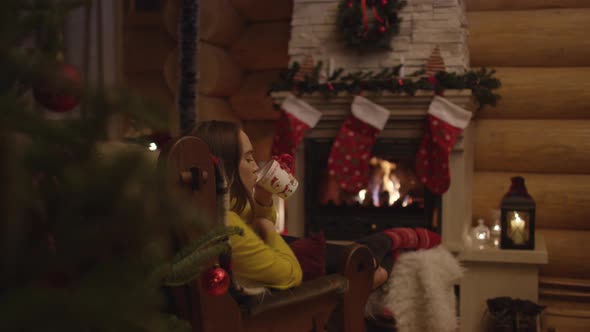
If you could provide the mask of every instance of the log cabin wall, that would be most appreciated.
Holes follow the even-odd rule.
[[[204,120],[214,119],[241,122],[256,147],[257,159],[269,159],[274,122],[278,114],[273,110],[271,100],[266,95],[269,84],[277,78],[279,71],[286,68],[289,60],[287,51],[290,32],[290,22],[293,0],[201,0],[199,59],[200,67],[199,98],[199,119]],[[124,24],[124,34],[126,38],[124,49],[124,72],[130,86],[147,96],[158,96],[176,120],[175,97],[178,83],[178,12],[180,0],[143,0],[147,2],[159,2],[160,9],[146,15],[151,18],[140,25],[128,23]],[[126,8],[131,7],[140,0],[126,0]]]
[[[510,176],[521,175],[525,177],[529,191],[537,202],[537,229],[546,239],[550,263],[541,269],[540,300],[548,305],[545,326],[553,326],[559,331],[587,331],[590,327],[590,210],[590,67],[590,2],[581,0],[466,0],[470,32],[469,47],[472,67],[486,66],[496,68],[504,86],[500,92],[502,99],[497,107],[485,109],[479,113],[476,130],[475,171],[473,186],[473,201],[474,217],[490,218],[490,210],[497,207],[502,196],[508,189]]]
[[[173,95],[167,87],[162,72],[162,68],[167,55],[175,46],[174,41],[164,28],[161,12],[162,4],[159,0],[126,0],[120,2],[122,38],[121,45],[120,63],[123,82],[133,91],[160,104],[163,109],[173,115],[174,107]]]
[[[242,120],[244,129],[251,139],[253,144],[257,160],[268,160],[270,156],[271,145],[274,132],[274,120],[278,117],[278,113],[273,108],[271,99],[266,94],[271,83],[277,80],[279,72],[287,67],[289,62],[288,49],[288,44],[290,36],[290,23],[293,6],[293,0],[231,0],[232,4],[247,22],[247,26],[242,35],[231,47],[231,54],[245,71],[245,76],[243,82],[237,92],[230,97],[230,102],[238,117]]]
[[[278,77],[279,70],[286,68],[288,62],[287,47],[290,30],[291,0],[267,0],[263,1],[241,0],[202,0],[200,57],[201,69],[199,116],[201,120],[218,119],[242,122],[245,131],[249,134],[256,149],[256,157],[261,160],[270,158],[270,145],[276,113],[272,108],[272,102],[266,95],[269,84]],[[176,80],[178,50],[171,52],[166,62],[165,71],[168,84],[171,88]],[[167,0],[165,10],[165,20],[168,31],[172,33],[176,28],[175,18],[178,10],[178,1]]]

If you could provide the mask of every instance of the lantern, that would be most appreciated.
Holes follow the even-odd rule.
[[[510,189],[501,201],[501,236],[500,247],[503,249],[524,249],[533,250],[535,241],[535,212],[536,206],[534,201],[527,191],[524,178],[518,176],[511,179],[512,183]]]

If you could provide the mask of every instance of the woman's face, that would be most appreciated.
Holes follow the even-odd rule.
[[[242,154],[240,161],[239,168],[239,175],[243,183],[248,190],[253,191],[256,184],[257,176],[257,172],[259,168],[254,158],[253,153],[253,148],[251,143],[247,135],[241,130],[239,136]]]

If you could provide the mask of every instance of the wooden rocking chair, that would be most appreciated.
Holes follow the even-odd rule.
[[[288,290],[272,292],[263,297],[253,296],[239,302],[230,293],[220,296],[212,296],[206,293],[198,280],[188,286],[172,288],[171,292],[176,314],[191,323],[194,332],[238,332],[268,331],[295,332],[316,331],[365,332],[364,307],[371,289],[373,274],[372,257],[368,248],[362,245],[349,246],[339,274],[328,275],[314,280],[305,282],[300,286]],[[190,197],[195,206],[207,211],[212,227],[217,221],[218,208],[216,188],[215,169],[206,144],[196,137],[185,136],[177,140],[166,150],[161,153],[159,163],[166,170],[168,185],[178,187]]]

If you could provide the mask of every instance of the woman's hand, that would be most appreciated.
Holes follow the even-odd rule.
[[[256,185],[255,190],[255,197],[254,197],[257,203],[263,206],[268,207],[272,206],[273,204],[273,194],[260,186]]]

